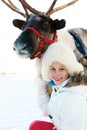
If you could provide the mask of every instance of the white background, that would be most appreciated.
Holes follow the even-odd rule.
[[[24,19],[23,17],[16,13],[12,11],[7,7],[0,1],[0,72],[16,72],[22,75],[22,77],[6,76],[4,76],[0,75],[0,130],[28,130],[29,124],[32,120],[37,119],[44,119],[44,118],[40,112],[36,101],[36,90],[34,86],[35,71],[34,60],[26,59],[22,59],[17,56],[12,49],[14,40],[17,38],[21,31],[16,28],[12,25],[12,20],[16,18]],[[79,27],[87,28],[87,17],[86,19],[87,11],[87,4],[86,0],[79,0],[77,3],[52,15],[53,20],[54,19],[56,18],[61,19],[66,19],[66,27],[63,29],[66,30],[70,28]],[[53,0],[48,0],[44,1],[40,0],[27,0],[32,6],[38,10],[46,12],[52,1]],[[61,5],[65,2],[69,2],[71,0],[58,0],[56,6],[60,6]],[[16,0],[17,6],[18,4]]]

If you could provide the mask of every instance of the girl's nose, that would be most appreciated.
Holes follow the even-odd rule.
[[[56,70],[55,74],[58,75],[60,74],[59,70]]]

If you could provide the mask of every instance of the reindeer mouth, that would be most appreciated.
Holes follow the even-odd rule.
[[[13,47],[13,50],[21,57],[27,58],[31,56],[30,55],[26,49],[25,50],[26,47],[23,48],[19,50],[15,49],[15,47]]]
[[[29,46],[27,42],[26,41],[24,45],[24,42],[19,42],[16,40],[13,47],[13,50],[21,57],[27,58],[31,56],[34,50],[33,42],[31,45],[30,44]]]

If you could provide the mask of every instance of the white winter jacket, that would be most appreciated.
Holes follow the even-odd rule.
[[[50,117],[51,117],[54,124],[57,129],[58,130],[87,130],[87,86],[80,85],[78,86],[74,86],[70,87],[66,86],[67,81],[63,82],[60,86],[54,86],[54,87],[50,100],[48,104],[48,109]]]

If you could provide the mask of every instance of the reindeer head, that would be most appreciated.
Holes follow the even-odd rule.
[[[26,21],[27,22],[25,22],[18,20],[14,20],[13,23],[17,27],[21,29],[22,29],[22,33],[20,35],[16,40],[14,43],[14,49],[18,54],[22,56],[22,55],[28,57],[32,58],[35,57],[40,56],[40,53],[44,53],[44,52],[48,46],[56,40],[56,30],[63,28],[65,25],[65,20],[61,19],[63,20],[52,20],[51,18],[43,17],[45,16],[40,16],[33,14],[31,14]],[[21,24],[18,24],[19,23]]]
[[[41,58],[40,57],[42,53],[43,54],[49,45],[55,42],[57,37],[56,34],[56,30],[57,30],[61,29],[65,27],[65,21],[64,19],[60,20],[56,19],[54,20],[50,18],[51,14],[68,6],[76,2],[78,0],[73,0],[73,1],[60,7],[53,9],[54,6],[57,0],[54,0],[50,7],[46,13],[37,11],[37,10],[33,8],[24,0],[19,0],[23,7],[25,11],[25,14],[20,11],[10,0],[8,0],[8,2],[5,1],[7,0],[2,0],[3,2],[13,10],[25,17],[26,17],[26,19],[25,21],[17,19],[13,20],[13,25],[22,30],[22,31],[18,38],[15,40],[13,50],[19,55],[25,57],[30,57],[31,59],[37,57]],[[29,11],[33,13],[29,15]]]

